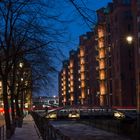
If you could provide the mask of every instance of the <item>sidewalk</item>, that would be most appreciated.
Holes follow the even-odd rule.
[[[31,140],[29,139],[34,140],[42,140],[42,138],[41,138],[38,130],[35,124],[31,115],[27,115],[24,119],[23,121],[23,125],[22,128],[16,128],[15,133],[10,140]]]

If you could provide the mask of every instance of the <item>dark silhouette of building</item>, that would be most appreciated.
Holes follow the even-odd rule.
[[[133,19],[134,29],[134,34],[133,39],[134,37],[133,41],[135,52],[135,69],[136,85],[136,89],[137,105],[137,109],[140,114],[140,1],[136,0],[134,0],[131,2],[132,6]]]

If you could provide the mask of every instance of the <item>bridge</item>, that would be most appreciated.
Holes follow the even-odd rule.
[[[132,138],[133,140],[137,140],[137,138],[136,138],[139,134],[140,133],[136,130],[139,130],[136,123],[137,120],[133,118],[129,119],[126,116],[121,118],[117,118],[112,114],[113,112],[112,110],[100,109],[81,109],[63,108],[59,109],[53,110],[47,113],[42,114],[44,113],[36,114],[34,111],[33,117],[34,115],[34,119],[38,126],[41,131],[42,135],[46,138],[43,139],[68,140],[72,139],[75,140],[87,140],[87,138],[90,140],[95,139],[99,139],[103,140],[107,139],[114,140],[131,140],[128,138]],[[74,117],[69,117],[72,112],[72,111],[76,112]],[[49,118],[48,115],[53,116]],[[76,114],[80,114],[78,115],[76,117]]]
[[[48,111],[48,112],[43,115],[46,115],[46,118],[51,119],[68,119],[72,118],[83,119],[89,119],[98,117],[99,118],[113,118],[115,117],[116,119],[135,120],[137,119],[137,113],[135,109],[133,108],[130,109],[126,108],[128,109],[121,108],[115,109],[117,108],[112,109],[114,108],[102,108],[96,107],[92,108],[86,107],[59,107],[57,108],[53,108],[49,110]]]

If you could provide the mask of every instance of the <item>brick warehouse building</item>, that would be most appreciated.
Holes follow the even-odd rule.
[[[94,32],[87,32],[86,35],[84,35],[80,36],[79,51],[79,77],[80,85],[81,95],[79,97],[81,106],[82,105],[95,105],[95,106],[99,105],[99,99],[97,95],[98,87],[97,75],[96,66],[97,66],[96,57],[95,57],[97,52],[96,51],[95,47],[96,47],[95,35]]]
[[[93,32],[89,32],[85,35],[80,36],[79,47],[77,50],[77,51],[72,50],[69,54],[70,56],[68,61],[64,61],[63,64],[63,66],[61,71],[59,74],[59,101],[61,106],[64,105],[64,106],[69,105],[93,105],[93,101],[94,103],[94,105],[98,106],[99,104],[99,99],[97,95],[97,91],[98,86],[96,78],[97,76],[97,72],[96,68],[97,64],[95,55],[92,55],[97,53],[95,47],[95,39],[94,34]]]
[[[68,64],[69,64],[68,60],[64,60],[66,61],[63,61],[63,67],[60,73],[59,74],[59,105],[61,106],[70,105],[70,103],[68,99],[69,99],[70,95],[68,94],[69,88],[68,83],[69,85],[68,80],[69,76],[68,75]]]
[[[137,14],[138,10],[136,1],[124,0],[114,0],[113,3],[109,3],[107,7],[97,10],[97,14],[98,20],[97,25],[94,30],[92,38],[91,45],[89,45],[91,38],[88,37],[88,34],[81,36],[80,43],[78,51],[79,51],[79,63],[83,57],[86,63],[78,66],[80,68],[78,72],[82,78],[83,72],[85,77],[80,80],[81,84],[80,85],[81,95],[79,96],[80,104],[97,106],[95,105],[106,106],[112,107],[111,106],[136,107],[136,97],[137,99],[137,103],[139,103],[139,82],[140,78],[139,69],[139,54],[138,29],[139,19]],[[129,34],[135,38],[132,43],[127,42],[126,38]],[[100,104],[94,100],[98,98],[100,100]],[[97,61],[95,63],[94,59],[95,57]],[[95,48],[98,50],[94,53]],[[136,90],[138,95],[136,96]],[[91,51],[93,48],[93,52]],[[95,73],[95,69],[97,70]],[[133,2],[133,4],[130,3]]]
[[[70,89],[69,92],[70,96],[69,101],[70,99],[70,105],[77,105],[79,101],[78,102],[78,97],[80,92],[79,88],[78,73],[78,56],[77,51],[72,50],[71,52],[70,50],[69,56],[70,54],[69,61],[69,85]]]
[[[135,80],[135,71],[134,52],[134,45],[130,44],[126,41],[126,37],[131,34],[133,35],[133,24],[131,6],[130,0],[125,1],[115,0],[114,1],[113,5],[113,9],[110,13],[110,17],[111,35],[111,45],[112,49],[111,49],[113,69],[112,72],[113,77],[112,78],[112,82],[113,82],[112,86],[113,92],[112,90],[113,96],[113,106],[136,106],[136,99]]]

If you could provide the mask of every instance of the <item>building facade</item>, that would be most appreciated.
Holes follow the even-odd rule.
[[[140,1],[138,0],[133,0],[131,4],[132,4],[133,21],[134,27],[134,37],[133,35],[135,54],[135,69],[136,85],[136,89],[137,105],[137,109],[140,114]]]
[[[70,99],[70,92],[69,94],[70,89],[69,84],[69,79],[68,81],[69,77],[69,74],[68,76],[69,71],[68,66],[69,66],[69,62],[70,61],[66,60],[64,61],[63,62],[63,67],[59,75],[59,79],[60,83],[59,86],[60,84],[59,93],[59,104],[62,106],[70,105],[70,102],[69,97]]]
[[[78,98],[80,90],[79,89],[78,71],[78,56],[77,51],[71,50],[69,54],[70,55],[69,60],[69,83],[70,91],[69,89],[70,96],[69,101],[70,99],[70,104],[71,106],[75,106],[78,105],[79,101]]]
[[[108,3],[107,7],[97,10],[97,18],[98,22],[94,29],[94,32],[88,33],[84,35],[80,36],[80,40],[79,47],[77,51],[78,58],[76,59],[78,62],[74,67],[76,67],[77,75],[73,77],[79,80],[73,84],[80,88],[74,93],[75,89],[70,93],[76,95],[75,98],[70,98],[79,105],[87,105],[107,107],[136,107],[136,104],[140,111],[140,63],[139,26],[140,22],[139,18],[140,0],[113,0],[113,3]],[[74,65],[71,65],[73,59],[70,56],[69,65],[71,71]],[[72,73],[69,74],[72,75]]]
[[[136,106],[136,102],[135,77],[135,70],[134,51],[134,46],[133,44],[129,44],[126,39],[129,35],[133,35],[134,32],[133,27],[134,27],[132,18],[131,1],[129,0],[121,0],[123,1],[118,0],[114,0],[113,3],[113,9],[110,14],[111,22],[110,20],[111,32],[111,41],[112,53],[111,51],[113,67],[112,73],[113,75],[112,81],[113,81],[112,89],[113,87],[113,106]]]

